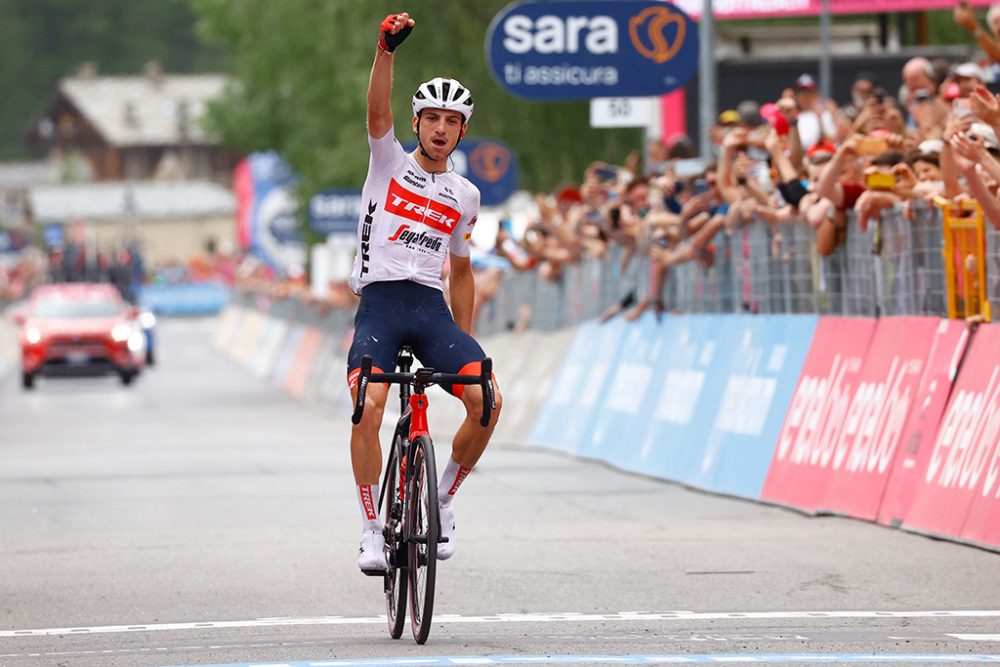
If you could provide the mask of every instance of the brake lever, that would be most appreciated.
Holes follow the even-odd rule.
[[[491,358],[485,357],[481,364],[481,376],[480,381],[483,397],[483,414],[480,420],[480,425],[485,428],[490,424],[492,410],[496,408],[495,395],[492,380],[492,362]]]
[[[372,359],[370,355],[363,355],[361,362],[360,372],[358,378],[358,390],[356,396],[355,408],[351,419],[353,424],[356,425],[360,423],[363,414],[367,387],[371,373],[372,367]]]

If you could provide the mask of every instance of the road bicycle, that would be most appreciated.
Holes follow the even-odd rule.
[[[362,418],[367,387],[370,382],[399,384],[401,414],[396,426],[382,481],[378,507],[383,518],[388,570],[365,573],[383,577],[389,629],[392,639],[402,636],[408,598],[412,633],[417,644],[425,644],[430,632],[433,611],[438,543],[448,540],[440,535],[437,494],[437,476],[433,445],[427,422],[428,399],[425,390],[432,385],[480,385],[483,390],[483,413],[480,423],[484,428],[488,425],[495,405],[491,358],[484,358],[479,375],[463,375],[439,373],[429,367],[410,372],[413,361],[412,349],[404,346],[397,356],[397,373],[372,373],[372,358],[367,354],[362,359],[352,423],[359,424]]]

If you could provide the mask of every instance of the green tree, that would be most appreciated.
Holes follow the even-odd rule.
[[[303,195],[333,186],[360,187],[367,169],[368,151],[365,128],[365,97],[379,23],[389,12],[408,9],[416,20],[415,30],[396,55],[393,100],[397,137],[404,141],[410,134],[410,96],[418,83],[438,75],[454,76],[471,88],[477,108],[468,135],[496,137],[510,145],[520,159],[522,187],[537,190],[548,189],[562,181],[579,179],[587,164],[597,158],[619,163],[630,151],[640,148],[641,136],[638,130],[594,130],[589,127],[589,102],[530,103],[511,96],[492,79],[483,55],[488,23],[510,0],[427,0],[402,8],[399,3],[315,0],[191,0],[201,17],[200,28],[204,37],[230,51],[236,83],[225,97],[210,109],[209,122],[227,142],[245,151],[274,149],[284,156],[301,176]]]
[[[52,96],[58,79],[72,73],[83,61],[96,63],[101,73],[111,74],[136,74],[149,60],[159,60],[167,72],[218,71],[225,63],[222,51],[205,47],[194,31],[196,16],[186,0],[2,0],[0,7],[0,91],[0,159],[23,158],[31,155],[22,142],[32,119]]]

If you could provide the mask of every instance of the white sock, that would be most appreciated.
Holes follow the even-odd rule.
[[[357,492],[359,505],[362,515],[363,529],[366,530],[382,531],[382,525],[378,515],[378,501],[380,489],[379,483],[372,485],[357,485]]]
[[[439,482],[438,491],[438,498],[439,504],[444,505],[451,503],[458,489],[470,472],[472,468],[467,468],[459,465],[455,460],[450,458]]]

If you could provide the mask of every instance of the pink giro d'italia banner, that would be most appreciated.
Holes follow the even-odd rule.
[[[904,527],[927,532],[957,537],[1000,548],[1000,325],[984,325],[976,331],[935,438],[929,459],[911,508],[902,519]]]
[[[786,16],[817,15],[821,12],[822,0],[713,0],[714,17],[721,19],[732,19]],[[891,13],[924,10],[952,10],[956,4],[956,0],[830,0],[830,7],[833,14]],[[674,4],[693,18],[700,17],[703,9],[704,0],[672,0]],[[988,7],[993,0],[968,0],[969,5],[975,7]]]
[[[761,499],[810,511],[816,511],[824,507],[835,445],[847,416],[854,391],[860,381],[864,363],[877,323],[875,319],[861,318],[823,317],[818,323],[811,347],[790,404],[761,494]]]
[[[927,364],[913,403],[878,514],[878,521],[886,525],[898,526],[913,502],[929,463],[938,427],[948,402],[970,335],[969,327],[963,320],[939,320],[938,327],[927,357]]]

